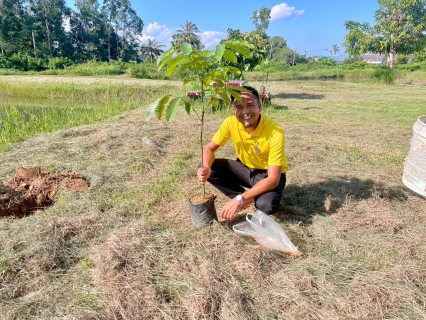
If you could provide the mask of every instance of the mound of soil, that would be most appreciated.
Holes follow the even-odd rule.
[[[53,173],[49,170],[37,167],[26,169],[19,166],[16,170],[7,186],[0,182],[0,217],[9,216],[22,217],[28,215],[37,210],[43,209],[53,204],[55,198],[61,186],[72,191],[86,191],[89,186],[87,179],[83,175],[67,171],[63,173]]]

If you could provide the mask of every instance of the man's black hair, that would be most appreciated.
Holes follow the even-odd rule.
[[[254,88],[250,86],[245,85],[241,87],[245,89],[245,90],[240,91],[240,93],[245,92],[250,92],[256,97],[258,102],[260,102],[260,99],[258,91]],[[235,99],[234,96],[231,95],[231,104],[233,103]]]

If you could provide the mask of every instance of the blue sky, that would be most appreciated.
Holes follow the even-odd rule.
[[[252,0],[233,1],[227,0],[216,0],[204,1],[200,0],[168,1],[162,0],[140,1],[132,0],[132,6],[144,23],[143,34],[140,39],[143,43],[149,38],[153,38],[169,47],[172,34],[184,24],[186,20],[191,21],[197,25],[202,39],[207,49],[211,49],[227,36],[227,28],[239,29],[243,32],[254,30],[251,18],[254,10],[258,11],[263,7],[271,8],[271,19],[269,27],[266,32],[270,36],[280,36],[284,38],[290,48],[308,56],[317,55],[326,55],[326,50],[332,50],[332,45],[337,44],[340,49],[339,55],[345,54],[342,44],[347,33],[343,25],[346,20],[374,23],[374,14],[378,7],[377,1],[371,0],[344,1],[330,0],[326,1],[310,0],[295,0],[284,2],[273,0],[256,1]],[[67,4],[74,9],[74,0],[66,0]]]

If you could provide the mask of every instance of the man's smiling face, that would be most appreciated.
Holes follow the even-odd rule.
[[[252,133],[256,128],[259,122],[260,115],[261,109],[261,105],[255,95],[250,92],[241,92],[241,96],[242,100],[241,102],[236,99],[233,102],[233,112],[234,116],[238,119],[238,121],[242,123],[246,129],[247,133]]]

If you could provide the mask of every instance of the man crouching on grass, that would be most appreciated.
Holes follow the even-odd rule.
[[[285,185],[287,169],[285,151],[285,138],[284,131],[281,126],[261,114],[262,108],[257,90],[249,86],[243,86],[244,90],[241,93],[242,102],[231,97],[233,115],[226,118],[212,139],[205,147],[203,151],[203,162],[197,173],[199,181],[203,185],[207,181],[231,199],[223,207],[220,214],[221,218],[227,220],[232,220],[236,213],[254,202],[256,208],[269,215],[275,213],[278,209]],[[224,146],[231,137],[238,160],[215,158],[215,152],[220,146]]]

